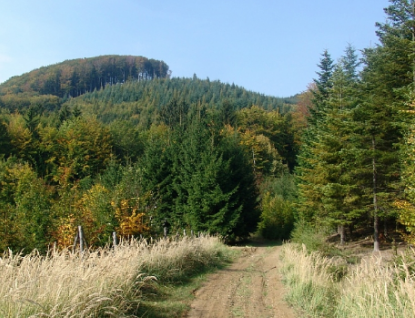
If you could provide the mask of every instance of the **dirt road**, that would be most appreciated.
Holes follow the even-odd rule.
[[[191,310],[188,314],[187,318],[231,318],[238,317],[251,318],[249,317],[262,318],[276,317],[281,318],[295,318],[294,311],[283,301],[284,293],[284,288],[280,280],[280,275],[278,269],[280,265],[279,254],[281,246],[274,247],[247,247],[243,248],[242,256],[229,267],[216,273],[211,276],[201,289],[196,292],[196,297],[191,306]]]

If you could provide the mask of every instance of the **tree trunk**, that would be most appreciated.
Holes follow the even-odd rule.
[[[375,138],[372,134],[373,159],[372,157],[373,178],[373,194],[374,216],[374,252],[376,252],[380,251],[379,246],[379,219],[378,215],[377,194],[377,173],[376,171],[375,150],[376,145]]]
[[[338,228],[338,232],[340,235],[340,245],[344,245],[345,243],[345,229],[344,225],[339,225]]]
[[[413,52],[411,53],[415,54],[415,27],[412,23],[413,26],[412,27],[412,48]],[[412,65],[413,71],[413,84],[412,82],[413,87],[413,91],[415,94],[415,55],[413,55],[414,57],[412,63],[414,64]],[[415,1],[412,1],[412,16],[414,19],[415,13]]]

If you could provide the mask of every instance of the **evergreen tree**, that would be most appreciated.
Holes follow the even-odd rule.
[[[154,217],[156,224],[160,224],[166,219],[174,229],[190,228],[196,231],[207,231],[211,233],[217,233],[233,240],[239,237],[245,237],[254,230],[258,221],[257,195],[252,167],[242,147],[238,138],[222,137],[219,130],[220,126],[216,126],[208,115],[204,115],[202,110],[193,109],[191,119],[186,126],[177,125],[170,132],[170,138],[166,140],[153,140],[146,148],[145,155],[142,161],[144,184],[147,189],[156,193],[157,207]]]
[[[378,34],[381,44],[376,48],[364,50],[364,61],[365,65],[362,75],[364,86],[363,97],[364,101],[356,112],[356,121],[360,123],[360,147],[357,159],[361,168],[360,181],[371,201],[369,206],[372,211],[374,231],[374,250],[379,250],[379,219],[396,215],[393,202],[401,191],[398,186],[401,169],[399,162],[399,158],[396,154],[397,146],[401,141],[402,134],[399,122],[399,113],[404,107],[409,92],[413,91],[414,77],[414,67],[415,13],[413,0],[391,0],[391,5],[384,10],[388,18],[386,23],[377,23],[378,29]]]
[[[2,118],[0,118],[0,156],[3,155],[6,157],[7,157],[11,154],[12,150],[11,145],[11,139],[7,130],[7,124],[4,122]]]
[[[313,103],[313,107],[310,111],[312,115],[310,118],[310,124],[318,125],[317,121],[323,119],[320,117],[324,116],[325,108],[327,99],[329,95],[329,91],[332,86],[332,77],[334,66],[333,61],[328,51],[324,49],[320,62],[318,65],[320,71],[316,73],[319,75],[317,79],[313,79],[317,89],[313,92],[314,96]]]
[[[320,76],[314,80],[316,88],[313,92],[312,107],[310,110],[310,114],[307,118],[307,127],[303,133],[301,143],[301,147],[298,158],[298,166],[296,170],[296,174],[298,178],[299,186],[299,203],[298,207],[299,213],[299,217],[305,221],[316,221],[315,216],[319,211],[323,211],[323,207],[321,203],[321,191],[317,191],[314,183],[319,181],[313,179],[313,172],[319,160],[313,155],[314,144],[319,132],[319,128],[323,127],[326,113],[326,106],[328,98],[328,92],[332,85],[333,61],[327,50],[325,50],[318,65],[321,70],[316,73]]]
[[[301,165],[297,170],[300,183],[300,202],[299,209],[302,217],[309,220],[313,220],[319,224],[323,224],[331,226],[338,226],[341,241],[343,245],[345,234],[345,226],[353,224],[362,212],[359,208],[359,194],[358,189],[354,184],[354,159],[353,155],[355,146],[352,139],[354,134],[353,112],[357,105],[357,57],[353,48],[349,45],[346,49],[345,54],[336,65],[333,71],[318,72],[323,77],[316,81],[317,88],[321,87],[314,93],[315,97],[313,103],[314,109],[311,113],[311,120],[304,137],[300,159]],[[319,66],[327,68],[327,55],[324,56],[325,63],[321,62]],[[328,79],[328,73],[331,75]]]

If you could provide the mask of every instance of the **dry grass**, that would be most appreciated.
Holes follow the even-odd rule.
[[[366,256],[358,265],[348,265],[340,258],[333,258],[325,257],[318,253],[308,253],[298,245],[288,244],[283,247],[284,266],[283,271],[289,290],[288,300],[296,306],[302,308],[306,316],[313,317],[348,317],[381,318],[400,317],[404,318],[415,317],[415,252],[411,250],[391,261],[383,259],[381,254]]]
[[[394,317],[411,318],[415,317],[415,285],[414,268],[415,254],[413,250],[399,257],[393,262],[385,262],[381,255],[373,255],[363,259],[359,265],[352,268],[349,274],[342,284],[342,296],[339,300],[336,317]]]
[[[0,260],[0,317],[133,317],[140,303],[141,287],[149,280],[159,278],[173,280],[192,271],[194,267],[203,266],[215,261],[221,254],[224,247],[217,238],[207,236],[193,239],[185,237],[176,242],[171,242],[163,240],[151,245],[144,240],[121,243],[116,249],[103,249],[91,252],[87,252],[82,255],[65,251],[52,253],[46,256],[41,256],[34,252],[30,255],[24,257],[10,253],[3,256]]]
[[[284,276],[284,282],[290,287],[287,296],[287,300],[296,307],[301,309],[312,317],[322,317],[333,311],[333,299],[337,295],[334,284],[334,279],[330,273],[332,268],[339,262],[339,259],[331,259],[324,257],[318,252],[307,253],[305,245],[289,244],[284,244],[281,255],[283,259],[283,264],[282,272]]]

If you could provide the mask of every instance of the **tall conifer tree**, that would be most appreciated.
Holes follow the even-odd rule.
[[[379,251],[380,220],[395,215],[393,203],[400,191],[398,186],[401,170],[397,154],[397,146],[401,141],[401,130],[398,124],[400,111],[405,103],[407,93],[413,91],[414,71],[414,45],[415,33],[414,16],[414,0],[391,0],[391,5],[384,10],[387,15],[387,23],[377,23],[380,45],[374,48],[364,50],[364,58],[365,66],[362,74],[363,84],[363,101],[356,113],[356,121],[360,123],[360,147],[357,158],[358,165],[361,167],[360,182],[365,189],[368,200],[367,205],[368,210],[372,212],[374,232],[374,250]]]

